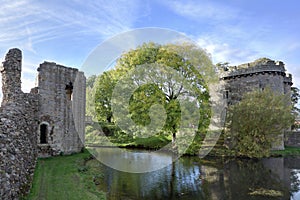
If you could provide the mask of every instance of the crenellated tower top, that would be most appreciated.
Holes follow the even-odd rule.
[[[292,84],[291,79],[292,81],[292,76],[286,72],[285,66],[283,62],[281,61],[276,61],[266,58],[262,58],[258,59],[253,62],[242,64],[237,66],[233,66],[225,67],[221,73],[221,79],[225,80],[238,78],[243,77],[251,76],[261,74],[268,74],[279,75],[283,77],[285,77],[286,81],[290,84]]]

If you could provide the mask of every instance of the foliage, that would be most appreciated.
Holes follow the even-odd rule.
[[[224,168],[225,170],[224,174],[227,174],[230,179],[230,183],[228,187],[228,192],[224,197],[224,199],[230,199],[230,197],[234,197],[234,199],[276,199],[273,197],[280,194],[281,198],[275,198],[278,199],[287,199],[288,196],[290,198],[289,189],[280,179],[278,174],[269,168],[266,167],[263,162],[255,159],[236,159],[235,161],[226,163]],[[251,196],[253,195],[261,195],[259,196]]]
[[[191,145],[186,149],[185,154],[186,155],[197,155],[199,152],[200,147],[201,149],[202,142],[205,136],[205,133],[200,133],[198,130]]]
[[[228,71],[229,69],[229,62],[220,62],[216,64],[217,67],[219,71]]]
[[[282,134],[284,129],[290,127],[293,122],[294,117],[291,113],[291,107],[289,103],[290,97],[286,95],[281,95],[277,94],[267,87],[264,91],[255,91],[245,94],[242,100],[237,104],[229,107],[227,119],[227,127],[226,136],[228,137],[231,148],[235,151],[236,155],[240,156],[255,157],[261,157],[269,155],[270,150],[272,146],[272,143],[276,142],[278,135]]]
[[[268,58],[264,57],[263,57],[261,58],[260,58],[256,60],[253,62],[242,64],[238,66],[237,65],[237,69],[246,69],[250,67],[256,67],[258,65],[263,64],[267,64],[270,60],[272,63],[272,60]]]
[[[155,118],[159,118],[159,121],[165,121],[163,128],[166,133],[175,134],[181,124],[182,109],[179,101],[182,100],[187,104],[185,112],[189,112],[192,120],[196,113],[200,114],[201,118],[198,124],[194,124],[193,127],[199,125],[199,129],[204,130],[208,127],[210,119],[210,109],[208,88],[205,82],[216,80],[212,64],[207,54],[202,50],[191,44],[163,45],[152,43],[148,43],[141,46],[136,49],[126,52],[118,59],[115,69],[105,72],[97,78],[95,86],[95,97],[96,113],[98,121],[104,121],[112,123],[116,120],[112,117],[111,99],[113,90],[120,78],[130,71],[142,65],[145,69],[144,80],[133,80],[137,87],[130,99],[129,106],[130,117],[136,125],[147,126],[152,122],[150,112],[154,105],[160,105],[165,110],[166,116],[165,120],[162,116],[154,112]],[[186,88],[180,81],[174,81],[172,76],[162,67],[158,72],[147,66],[152,64],[159,65],[168,67],[180,74],[185,80],[190,88]],[[197,102],[197,109],[192,109],[192,100]],[[157,74],[161,75],[165,81],[161,81]],[[151,80],[151,84],[145,84],[145,80]],[[124,84],[124,88],[128,87]],[[195,97],[190,98],[191,95]]]
[[[91,75],[93,76],[88,77],[86,81],[86,115],[88,116],[92,116],[95,121],[95,115],[96,117],[95,111],[94,102],[95,97],[94,84],[96,80],[97,76],[95,75]]]
[[[94,145],[109,146],[109,144],[106,139],[106,138],[102,133],[100,129],[99,131],[99,126],[95,123],[92,125],[87,125],[85,128],[85,144],[88,145],[92,144]]]
[[[145,125],[150,124],[151,120],[149,115],[148,112],[152,105],[156,103],[162,105],[165,103],[164,98],[165,98],[163,94],[156,85],[152,84],[150,85],[143,85],[136,90],[133,94],[130,101],[129,109],[131,112],[131,117],[137,124],[145,126]]]
[[[94,88],[86,87],[86,116],[92,116],[93,118],[94,119],[96,115],[95,112],[94,103],[95,93],[93,89]]]
[[[248,194],[254,196],[262,196],[277,197],[282,197],[284,196],[283,192],[275,190],[262,188],[254,189],[251,188],[250,190],[252,191]]]
[[[93,76],[88,77],[86,81],[86,87],[93,88],[95,82],[97,77],[96,75],[91,75]]]
[[[297,115],[299,115],[300,111],[300,110],[297,106],[299,105],[297,105],[299,101],[300,97],[300,92],[299,88],[295,87],[291,87],[291,100],[293,108],[292,110],[294,114],[295,113]]]
[[[217,82],[219,81],[219,77],[217,75],[216,71],[217,71],[216,67],[212,64],[211,57],[206,51],[191,43],[183,42],[185,43],[179,44],[168,44],[166,45],[167,49],[168,49],[175,52],[175,53],[179,55],[183,58],[189,61],[197,70],[202,76],[206,83],[210,83]]]
[[[163,134],[156,134],[158,135],[151,136],[147,138],[135,138],[134,142],[129,146],[134,147],[140,147],[146,149],[159,149],[163,147],[169,143],[170,142],[170,138],[167,136]]]
[[[180,97],[185,98],[185,94],[188,93],[181,83],[174,81],[171,76],[168,82],[162,82],[156,77],[151,75],[150,68],[145,77],[152,80],[153,84],[144,85],[137,90],[135,92],[131,99],[130,106],[131,116],[136,123],[146,125],[151,122],[147,112],[151,106],[155,103],[163,105],[166,111],[167,117],[164,130],[174,133],[178,128],[181,114],[179,102],[178,100]],[[175,45],[163,46],[152,43],[145,44],[135,50],[130,51],[122,55],[117,64],[117,70],[123,72],[129,69],[132,69],[140,65],[156,63],[172,68],[181,74],[193,87],[194,92],[198,98],[198,102],[204,102],[203,105],[208,102],[209,96],[207,87],[204,82],[202,76],[189,60],[184,58],[173,49],[178,49],[182,50],[180,45],[176,46]],[[160,76],[164,76],[163,72]],[[208,112],[207,108],[206,112]]]
[[[113,70],[105,72],[96,79],[94,90],[95,90],[95,96],[94,100],[95,108],[97,119],[99,121],[105,121],[110,123],[114,120],[112,118],[111,103],[111,99],[112,93],[116,83],[117,83],[117,77],[116,79],[117,73]]]
[[[295,87],[291,87],[291,98],[293,105],[296,105],[298,102],[300,97],[300,93],[299,88]]]

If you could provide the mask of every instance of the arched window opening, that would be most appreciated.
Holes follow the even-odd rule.
[[[48,127],[46,124],[41,124],[40,127],[40,143],[43,144],[47,144]]]

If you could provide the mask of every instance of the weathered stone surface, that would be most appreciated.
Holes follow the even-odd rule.
[[[252,90],[259,89],[264,90],[264,88],[269,87],[280,94],[288,94],[291,92],[292,78],[291,74],[286,74],[285,70],[284,63],[280,61],[276,62],[272,60],[268,59],[262,59],[249,63],[243,64],[238,66],[230,67],[226,69],[221,76],[221,80],[224,81],[224,92],[223,97],[227,100],[227,104],[230,105],[234,104],[240,101],[244,93],[254,91]],[[278,136],[279,145],[273,145],[273,149],[284,149],[284,144],[283,135]]]
[[[285,145],[288,146],[296,147],[300,147],[300,131],[287,131],[285,134]]]
[[[22,93],[21,88],[21,73],[22,55],[21,51],[18,49],[11,49],[7,54],[3,63],[3,65],[0,70],[2,74],[2,82],[6,84],[2,84],[2,90],[3,96],[2,101],[2,105],[4,105],[9,102],[11,102],[11,103],[19,98]]]
[[[38,93],[41,97],[40,102],[40,113],[39,118],[40,124],[38,134],[38,147],[40,157],[44,157],[61,154],[69,154],[81,151],[84,145],[84,132],[85,110],[85,77],[83,73],[78,71],[78,69],[65,67],[52,62],[43,62],[38,69],[39,72],[38,77]],[[40,126],[44,124],[46,128],[46,143],[40,142],[42,130]]]
[[[36,161],[37,153],[37,142],[36,138],[38,118],[39,99],[39,95],[24,94],[21,90],[21,83],[20,79],[21,73],[21,51],[17,49],[12,49],[6,56],[2,69],[1,69],[3,81],[3,99],[2,106],[0,109],[0,153],[1,157],[0,162],[0,199],[18,199],[23,194],[27,192],[30,188]]]

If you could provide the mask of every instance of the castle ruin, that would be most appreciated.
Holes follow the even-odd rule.
[[[84,146],[85,94],[85,75],[77,69],[62,66],[55,63],[47,62],[42,63],[38,69],[38,74],[36,87],[32,89],[30,93],[23,93],[21,89],[21,80],[22,52],[18,49],[10,49],[0,70],[2,74],[2,86],[3,98],[0,112],[0,199],[17,199],[22,195],[26,194],[30,189],[37,157],[45,157],[62,154],[68,154],[80,152]]]
[[[37,87],[32,89],[32,91],[40,95],[39,118],[39,125],[37,135],[39,157],[44,157],[62,154],[69,154],[80,151],[84,147],[85,111],[85,77],[83,73],[77,70],[79,69],[65,67],[52,62],[44,62],[38,67]]]
[[[79,152],[84,146],[85,98],[85,77],[83,73],[74,68],[70,68],[51,62],[45,62],[39,65],[36,87],[32,89],[30,93],[23,93],[21,89],[21,77],[22,55],[20,49],[11,49],[7,54],[0,70],[2,74],[2,86],[3,98],[0,112],[0,199],[17,199],[22,195],[26,194],[30,189],[37,157],[47,157],[62,154],[69,154]],[[281,94],[287,94],[291,92],[292,79],[291,75],[287,74],[283,63],[274,61],[267,59],[261,59],[254,62],[241,65],[234,67],[225,68],[221,75],[221,83],[224,87],[223,96],[228,105],[234,104],[241,100],[244,93],[259,89],[263,90],[264,88],[269,87]],[[283,142],[275,148],[283,149]]]
[[[267,58],[263,58],[250,63],[243,64],[238,66],[229,67],[225,68],[223,73],[221,75],[221,80],[225,81],[225,88],[224,95],[229,105],[234,104],[240,101],[244,93],[250,92],[256,89],[264,90],[264,88],[269,87],[280,94],[287,94],[291,92],[292,78],[292,74],[287,74],[283,62],[279,61],[276,62]]]
[[[238,102],[242,99],[243,94],[250,92],[256,89],[263,90],[268,87],[279,94],[291,94],[292,79],[292,75],[287,73],[283,62],[279,61],[276,62],[272,60],[266,58],[262,58],[253,62],[244,64],[238,66],[226,67],[223,68],[223,72],[221,74],[221,82],[224,87],[224,91],[223,95],[226,102],[228,106],[234,104]],[[273,145],[273,149],[284,149],[284,136],[283,134],[278,137],[279,142],[280,141],[278,145]]]

